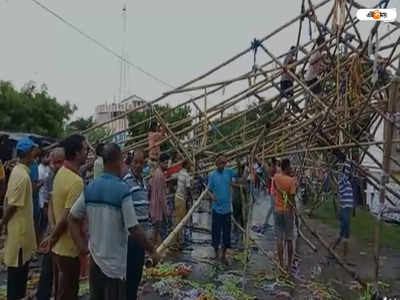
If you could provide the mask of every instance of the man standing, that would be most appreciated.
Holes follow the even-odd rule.
[[[153,243],[157,246],[161,243],[161,239],[165,239],[167,236],[167,221],[170,215],[167,205],[167,186],[166,179],[164,173],[167,170],[169,157],[166,153],[161,154],[158,168],[155,170],[153,175],[149,183],[150,185],[150,217],[152,222],[153,232]]]
[[[149,158],[150,174],[154,174],[153,173],[158,166],[160,154],[160,143],[163,138],[164,138],[165,134],[165,129],[160,129],[157,123],[152,123],[150,128],[151,132],[150,132],[148,137],[149,151]]]
[[[17,143],[16,147],[18,156],[20,160],[11,173],[5,198],[7,206],[2,220],[0,224],[0,232],[5,225],[7,228],[7,234],[4,258],[5,265],[7,266],[7,300],[18,300],[24,298],[26,294],[29,267],[29,263],[37,247],[36,237],[33,216],[32,189],[32,183],[29,174],[29,167],[35,157],[37,145],[32,142],[29,138],[24,138]]]
[[[52,197],[53,211],[56,223],[55,227],[48,238],[43,241],[43,249],[48,244],[52,248],[53,258],[55,264],[56,276],[55,287],[57,300],[77,300],[79,288],[80,262],[79,258],[80,250],[72,239],[68,228],[67,217],[71,208],[83,190],[84,183],[82,179],[79,175],[79,168],[85,163],[88,151],[87,145],[83,136],[77,135],[72,135],[64,140],[61,144],[64,149],[65,155],[65,160],[64,165],[58,172],[54,180]]]
[[[348,240],[350,237],[350,233],[351,213],[354,205],[352,184],[351,181],[351,177],[353,170],[353,166],[350,162],[346,161],[344,164],[343,169],[338,185],[339,185],[340,207],[340,235],[339,237],[331,249],[335,249],[340,243],[343,239],[343,255],[346,260],[348,251]]]
[[[320,49],[318,49],[315,53],[311,55],[310,61],[309,63],[309,67],[305,75],[305,78],[307,85],[314,94],[319,95],[322,91],[322,86],[320,82],[319,81],[319,77],[323,70],[323,67],[324,57],[322,54]],[[319,36],[316,42],[316,46],[319,48],[325,42],[325,38],[323,36]]]
[[[272,217],[275,210],[275,199],[273,193],[274,188],[273,183],[273,179],[278,170],[278,163],[276,159],[277,158],[272,158],[271,163],[271,165],[268,172],[267,189],[268,189],[267,194],[267,199],[269,199],[270,203],[269,210],[268,210],[264,224],[264,229],[267,229],[272,226],[269,223],[270,218]]]
[[[247,224],[248,198],[248,190],[247,175],[245,171],[245,164],[241,164],[240,160],[238,158],[237,163],[237,179],[235,183],[232,183],[232,199],[233,217],[235,221],[239,223],[242,228],[246,228]],[[243,235],[241,231],[234,225],[233,234],[234,238],[236,241],[238,246],[241,245]]]
[[[44,210],[44,205],[47,200],[46,198],[45,200],[46,195],[45,194],[45,182],[46,182],[48,178],[50,173],[49,160],[48,153],[42,152],[40,155],[40,163],[38,169],[38,176],[40,184],[39,193],[39,206],[40,212],[39,231],[39,235],[41,239],[44,229],[45,230],[47,226],[47,217],[46,219],[47,214]]]
[[[73,239],[78,246],[82,254],[90,251],[91,256],[90,277],[90,300],[127,300],[127,289],[126,285],[128,237],[127,232],[131,233],[129,239],[134,239],[138,244],[149,252],[156,262],[157,258],[154,248],[145,237],[145,233],[138,224],[129,186],[121,180],[122,154],[117,144],[107,144],[104,148],[103,156],[104,166],[104,173],[97,179],[87,186],[77,201],[73,206],[69,218],[69,225]],[[80,231],[82,220],[87,216],[89,224],[89,248]]]
[[[145,158],[143,150],[136,150],[128,172],[123,179],[131,189],[130,190],[132,197],[133,203],[138,221],[144,230],[150,230],[151,225],[149,221],[149,190],[147,185],[142,176]],[[128,245],[127,270],[126,280],[127,278],[127,298],[130,300],[136,300],[139,285],[141,281],[143,271],[143,267],[145,263],[145,250],[134,238],[128,238]]]
[[[39,170],[38,166],[37,159],[40,153],[40,151],[39,147],[38,147],[34,149],[34,159],[31,163],[29,167],[30,171],[30,176],[32,184],[32,191],[33,195],[32,199],[33,203],[33,212],[34,216],[35,230],[37,238],[37,240],[39,240],[40,232],[40,218],[41,218],[40,214],[39,191],[43,183],[39,181]]]
[[[281,76],[280,89],[281,87],[281,98],[285,98],[289,99],[289,98],[293,97],[294,92],[293,87],[294,78],[290,75],[288,71],[291,71],[294,75],[296,71],[296,66],[290,66],[296,62],[296,47],[292,45],[285,59],[283,64],[284,66],[284,70]]]
[[[177,176],[177,187],[175,195],[175,200],[174,209],[175,207],[174,216],[174,227],[176,227],[185,216],[187,212],[187,204],[189,203],[192,196],[191,191],[191,179],[188,171],[190,171],[191,165],[190,160],[185,160],[182,165],[182,168],[179,172]],[[183,230],[178,233],[176,246],[178,250],[182,250],[184,242],[184,234]]]
[[[223,243],[222,260],[226,261],[226,253],[227,249],[231,248],[231,218],[232,210],[231,187],[233,178],[237,177],[233,170],[229,169],[225,169],[226,163],[226,159],[224,155],[219,155],[216,159],[217,170],[213,172],[210,176],[208,184],[209,190],[211,191],[213,204],[212,205],[212,245],[215,251],[215,257],[219,258],[219,250],[221,239],[221,234],[222,232]]]
[[[47,232],[51,232],[55,225],[54,215],[52,211],[52,194],[54,177],[63,164],[65,159],[64,152],[63,148],[55,148],[50,154],[50,169],[49,174],[43,186],[44,210],[47,220]],[[52,292],[53,284],[53,262],[51,253],[44,253],[42,260],[40,278],[37,293],[37,300],[50,300]]]
[[[284,268],[283,257],[284,259],[284,248],[287,247],[288,260],[287,271],[292,271],[293,255],[294,225],[296,181],[291,175],[292,173],[289,159],[284,159],[281,163],[281,173],[277,173],[273,178],[273,182],[275,189],[276,200],[275,207],[275,227],[277,239],[277,248],[279,263],[282,268]]]
[[[103,153],[104,145],[105,144],[101,143],[97,145],[96,150],[96,159],[94,163],[93,172],[94,179],[97,179],[103,172],[104,168],[103,161],[103,157],[102,159]]]

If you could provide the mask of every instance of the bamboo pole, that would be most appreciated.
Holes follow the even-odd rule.
[[[208,186],[201,194],[199,197],[187,213],[180,222],[168,236],[161,244],[157,249],[156,252],[161,255],[175,240],[178,234],[189,220],[193,213],[194,213],[201,203],[205,196],[208,192]]]
[[[340,266],[356,280],[364,287],[368,286],[367,285],[360,277],[356,272],[346,265],[346,264],[331,248],[327,242],[306,222],[305,218],[301,215],[299,215],[300,218],[305,226],[311,233],[321,244],[324,248],[328,250],[331,255],[333,256]]]
[[[381,178],[380,194],[379,203],[379,211],[375,229],[374,254],[374,259],[375,265],[374,272],[374,276],[376,287],[378,287],[379,273],[380,249],[380,236],[382,228],[382,223],[381,214],[383,210],[385,203],[385,195],[386,185],[389,181],[388,175],[390,171],[390,159],[392,150],[393,128],[393,123],[389,122],[385,120],[385,140],[383,156],[383,168]],[[393,82],[393,84],[388,106],[387,111],[391,116],[395,111],[396,102],[398,99],[398,95],[400,84],[400,72],[397,72]],[[399,69],[400,67],[400,61],[399,63]]]

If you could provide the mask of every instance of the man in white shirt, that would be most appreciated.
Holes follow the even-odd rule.
[[[322,91],[322,86],[320,82],[319,81],[319,77],[323,71],[322,66],[323,68],[323,60],[324,56],[322,55],[321,50],[317,50],[311,57],[309,63],[309,67],[305,75],[306,84],[314,94],[319,95]],[[318,48],[325,42],[325,38],[323,36],[319,36],[316,42],[317,48]]]
[[[45,207],[45,203],[47,202],[46,196],[47,198],[46,188],[44,184],[47,180],[50,174],[50,164],[49,166],[50,161],[48,153],[42,152],[40,156],[40,163],[38,167],[38,178],[40,187],[39,190],[39,203],[40,213],[38,229],[39,229],[39,236],[43,233],[47,226],[48,221],[46,211],[44,211]]]
[[[190,170],[191,166],[190,162],[186,159],[183,163],[182,168],[179,172],[177,176],[177,188],[175,196],[175,203],[174,222],[174,226],[178,225],[181,220],[183,219],[187,212],[187,207],[186,207],[188,200],[191,196],[191,181],[190,176],[188,172]],[[177,243],[176,246],[179,250],[183,248],[184,236],[183,232],[179,232],[177,239]]]

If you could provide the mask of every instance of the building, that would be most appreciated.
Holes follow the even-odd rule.
[[[103,123],[111,120],[129,111],[142,106],[146,103],[143,99],[135,95],[134,95],[119,103],[107,103],[100,105],[96,106],[95,111],[94,120],[96,124]],[[117,135],[114,139],[114,142],[120,143],[124,142],[127,138],[127,132],[122,132],[121,131],[128,129],[129,125],[128,119],[125,115],[125,117],[118,119],[107,124],[105,127],[109,129],[111,133],[121,132],[121,134]]]

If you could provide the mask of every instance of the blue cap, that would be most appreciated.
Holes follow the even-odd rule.
[[[29,152],[31,149],[36,148],[39,146],[33,142],[30,138],[27,137],[22,139],[17,143],[16,148],[19,151],[21,151],[25,153]]]

